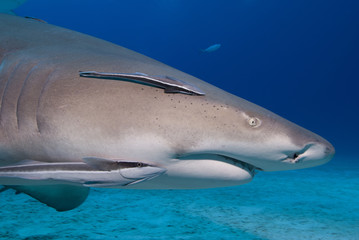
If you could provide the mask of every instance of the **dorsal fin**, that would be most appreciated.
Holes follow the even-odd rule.
[[[144,73],[138,73],[140,72],[132,73],[111,73],[91,71],[83,71],[79,73],[81,77],[86,77],[107,79],[118,80],[130,81],[139,83],[158,87],[164,89],[166,93],[181,93],[193,95],[206,95],[201,90],[194,86],[181,80],[166,76],[151,76]]]

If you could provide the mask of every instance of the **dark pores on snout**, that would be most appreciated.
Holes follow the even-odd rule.
[[[164,133],[168,135],[168,126],[165,126],[166,123],[171,124],[173,129],[175,129],[175,123],[188,125],[187,127],[183,127],[174,133],[176,136],[183,134],[183,138],[192,140],[193,145],[201,136],[205,138],[208,135],[219,137],[234,137],[234,139],[241,139],[245,136],[255,138],[258,133],[263,131],[263,127],[268,127],[273,121],[271,118],[263,114],[252,111],[247,111],[240,106],[232,106],[235,104],[231,104],[204,96],[189,96],[177,94],[166,94],[167,102],[162,101],[160,97],[156,96],[155,99],[158,103],[163,105],[163,107],[167,113],[166,118],[168,121],[163,121],[163,116],[154,116],[154,121],[159,123],[156,127],[167,131]]]

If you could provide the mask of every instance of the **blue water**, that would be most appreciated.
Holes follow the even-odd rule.
[[[16,195],[10,191],[1,193],[0,210],[0,239],[271,239],[359,239],[359,158],[357,154],[359,129],[359,96],[358,92],[359,70],[359,1],[318,0],[314,1],[204,0],[63,0],[59,1],[30,0],[15,11],[18,15],[38,17],[51,23],[99,37],[139,52],[200,78],[232,93],[262,106],[326,138],[335,146],[337,154],[330,163],[316,168],[284,172],[260,172],[250,184],[235,187],[205,190],[177,191],[110,190],[94,189],[85,203],[73,211],[59,213],[22,194]],[[204,54],[199,50],[219,42],[223,46],[214,52]]]

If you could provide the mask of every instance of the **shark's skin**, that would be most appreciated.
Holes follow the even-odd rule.
[[[255,169],[270,171],[297,169],[317,166],[327,162],[334,156],[334,147],[321,137],[286,120],[267,110],[187,74],[147,57],[114,44],[79,33],[34,20],[0,14],[0,166],[12,165],[25,159],[43,162],[81,162],[84,157],[93,157],[130,160],[135,159],[141,162],[167,169],[166,173],[156,178],[129,187],[145,189],[204,188],[229,186],[247,183],[253,178]],[[79,76],[79,71],[92,71],[114,73],[142,73],[152,76],[166,76],[183,81],[200,89],[206,95],[191,95],[179,93],[166,93],[160,88],[127,81],[83,77]]]

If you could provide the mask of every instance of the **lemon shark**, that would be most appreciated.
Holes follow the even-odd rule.
[[[262,171],[279,171],[314,167],[328,162],[333,156],[335,151],[332,145],[321,137],[265,109],[192,76],[145,56],[112,43],[83,34],[35,20],[0,13],[0,184],[27,194],[61,212],[78,207],[86,198],[89,186],[104,187],[150,189],[188,189],[221,187],[239,185],[250,182],[256,173]],[[124,168],[128,170],[127,178],[137,179],[129,185],[123,178],[117,179],[113,172]],[[97,174],[108,175],[107,179],[99,178]],[[80,179],[72,177],[81,174],[86,176]],[[141,163],[133,165],[127,163]]]

